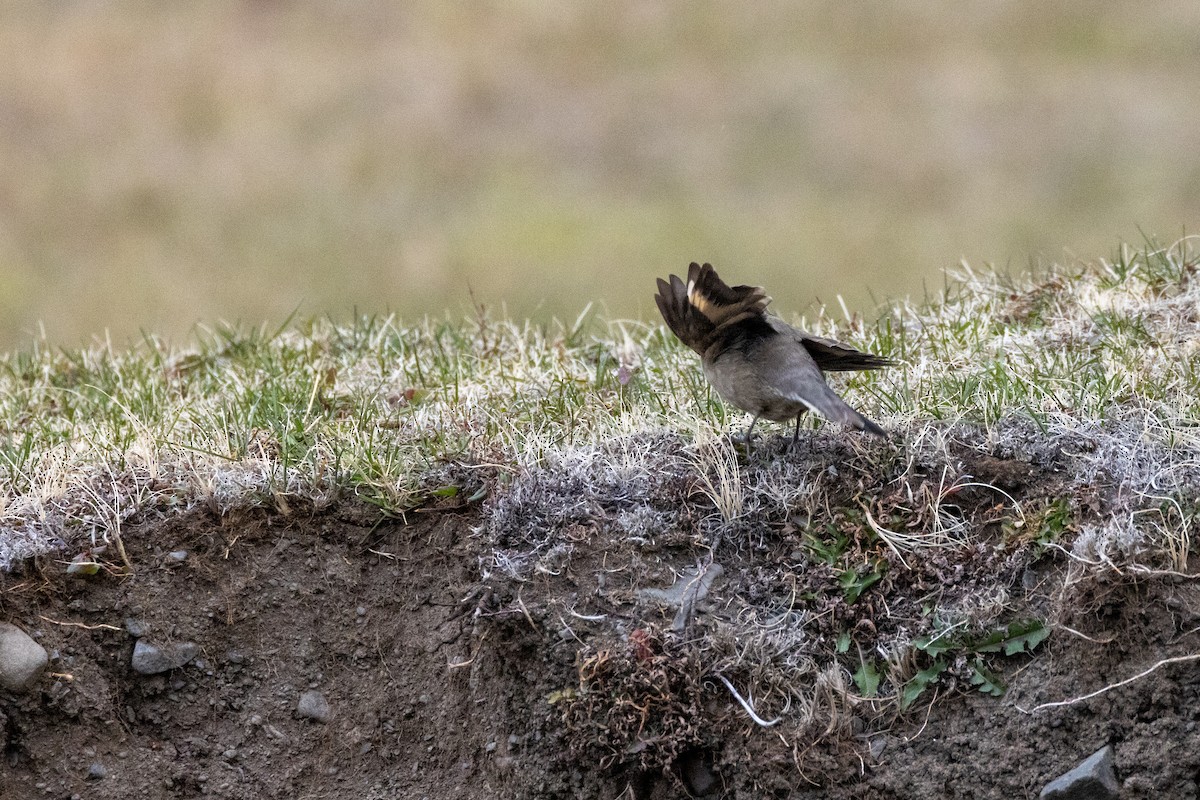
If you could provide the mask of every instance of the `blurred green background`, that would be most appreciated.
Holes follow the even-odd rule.
[[[1019,271],[1036,262],[1109,256],[1122,239],[1140,243],[1143,231],[1167,244],[1195,225],[1200,207],[1200,3],[1190,0],[1023,2],[534,2],[312,2],[207,0],[202,3],[5,0],[0,6],[0,347],[16,347],[43,328],[52,342],[76,345],[108,330],[120,342],[146,328],[181,340],[198,320],[280,321],[296,308],[303,314],[397,311],[407,318],[469,311],[473,297],[501,314],[572,318],[592,299],[611,315],[653,317],[653,277],[709,259],[731,280],[763,283],[785,313],[843,294],[851,308],[870,309],[873,297],[919,293],[960,259]]]

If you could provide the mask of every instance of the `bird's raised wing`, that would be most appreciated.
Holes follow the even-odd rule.
[[[710,264],[699,264],[694,262],[690,264],[686,283],[676,275],[669,276],[669,282],[658,278],[658,293],[655,300],[667,324],[680,340],[702,355],[715,337],[744,321],[763,319],[770,299],[761,288],[743,285],[731,287],[724,283]]]
[[[867,353],[832,339],[816,336],[794,327],[772,316],[771,325],[779,332],[792,337],[805,348],[823,371],[855,371],[879,369],[895,365],[896,361],[880,356]]]

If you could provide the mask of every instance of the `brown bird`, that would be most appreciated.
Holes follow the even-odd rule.
[[[800,330],[765,312],[770,300],[761,287],[725,285],[710,264],[691,263],[686,283],[675,275],[657,281],[656,303],[669,327],[681,341],[700,355],[706,378],[724,400],[754,416],[745,436],[749,448],[751,431],[760,417],[779,422],[796,418],[793,445],[798,441],[801,417],[810,409],[829,419],[883,437],[885,431],[847,404],[825,383],[824,371],[868,370],[891,366],[894,362]]]

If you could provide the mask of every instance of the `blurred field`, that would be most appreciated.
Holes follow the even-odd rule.
[[[1200,199],[1200,4],[1186,0],[1119,2],[666,3],[416,2],[57,2],[9,0],[0,5],[0,347],[18,346],[43,325],[51,341],[74,344],[109,330],[120,341],[145,328],[181,339],[198,320],[280,321],[296,308],[304,314],[394,310],[409,318],[469,309],[471,297],[513,315],[573,317],[591,299],[614,315],[651,317],[653,276],[709,259],[729,278],[764,283],[783,311],[842,293],[853,307],[868,308],[875,296],[915,293],[960,259],[1023,270],[1031,261],[1103,256],[1144,232],[1168,243],[1196,225]]]

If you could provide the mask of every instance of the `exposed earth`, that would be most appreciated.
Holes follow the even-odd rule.
[[[569,574],[549,568],[522,584],[483,574],[488,545],[479,532],[479,509],[450,501],[400,520],[382,519],[374,509],[345,503],[326,510],[290,507],[218,515],[202,509],[125,528],[126,564],[109,549],[99,575],[66,575],[61,561],[48,559],[0,576],[0,617],[33,635],[52,655],[46,675],[27,693],[0,692],[0,797],[25,798],[567,798],[797,797],[802,798],[1025,798],[1106,744],[1112,744],[1123,797],[1196,797],[1200,776],[1200,661],[1175,663],[1083,703],[1028,714],[1018,709],[1082,695],[1137,674],[1161,659],[1194,653],[1200,636],[1200,590],[1191,576],[1103,576],[1075,589],[1073,634],[1059,629],[1034,653],[1002,660],[1007,693],[999,699],[960,685],[929,692],[903,714],[875,714],[868,700],[827,734],[804,741],[754,723],[721,682],[685,662],[687,632],[671,634],[671,612],[627,604],[624,618],[594,598],[605,558],[630,545],[580,537]],[[628,683],[643,669],[648,685],[679,692],[671,710],[643,708],[640,732],[614,734],[607,726],[623,724],[619,706],[575,703],[583,678],[594,687],[608,674]],[[136,636],[159,645],[194,641],[199,654],[183,667],[145,676],[130,668]],[[670,568],[697,560],[693,542],[661,542],[642,560],[644,585],[671,586]],[[721,606],[725,584],[753,571],[757,550],[729,547],[705,604]],[[297,715],[300,696],[318,690],[330,706],[322,721]],[[1038,567],[1050,586],[1066,565],[1050,556]],[[638,760],[638,747],[654,747],[657,768]],[[621,741],[675,736],[619,750]]]

